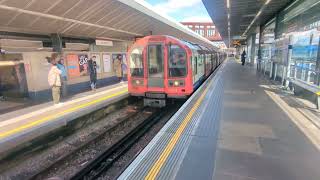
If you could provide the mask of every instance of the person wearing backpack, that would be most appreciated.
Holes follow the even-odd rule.
[[[54,105],[61,105],[60,101],[61,91],[61,84],[62,86],[61,79],[61,74],[62,74],[61,70],[58,69],[57,65],[58,59],[58,55],[57,53],[53,53],[49,61],[52,66],[51,67],[49,71],[48,78],[48,82],[50,86],[52,89],[52,94]]]

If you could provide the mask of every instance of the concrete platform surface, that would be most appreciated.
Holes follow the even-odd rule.
[[[265,76],[255,71],[255,67],[243,66],[237,62],[232,60],[227,63],[225,78],[225,82],[224,101],[216,160],[215,174],[213,179],[218,180],[320,180],[320,174],[319,166],[320,158],[320,132],[316,122],[318,117],[316,110],[301,104],[293,103],[294,97],[284,93],[275,88]]]

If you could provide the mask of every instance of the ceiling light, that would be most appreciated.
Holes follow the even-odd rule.
[[[230,6],[230,0],[227,0],[227,7],[229,10]]]
[[[272,0],[267,0],[263,6],[261,7],[259,11],[254,18],[250,24],[242,35],[243,36],[245,36],[248,31],[249,31],[251,27],[255,22],[261,14],[263,11],[267,6],[267,3],[268,5],[271,1]]]
[[[257,17],[261,14],[261,10],[257,13],[256,17]]]

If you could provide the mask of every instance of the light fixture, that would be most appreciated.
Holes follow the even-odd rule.
[[[256,17],[257,17],[262,13],[261,10],[257,13]]]
[[[269,4],[271,0],[267,0],[265,3],[265,5]]]
[[[229,46],[230,49],[230,42],[231,36],[230,38],[231,34],[231,30],[230,15],[230,11],[231,13],[230,6],[230,0],[227,0],[227,9],[228,15],[227,13],[228,21],[228,32]]]
[[[271,1],[272,0],[267,0],[265,3],[260,9],[250,24],[242,35],[243,36],[245,36],[250,29],[251,27],[255,22],[267,6]]]

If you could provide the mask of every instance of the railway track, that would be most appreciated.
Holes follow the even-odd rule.
[[[117,137],[126,132],[119,132],[122,131],[126,131],[123,129],[129,129],[136,122],[138,123],[147,117],[156,112],[156,110],[151,108],[144,108],[138,107],[129,113],[128,112],[127,116],[120,118],[117,123],[101,132],[90,132],[94,134],[91,138],[87,139],[85,143],[83,143],[71,152],[65,154],[57,159],[54,163],[47,167],[28,177],[27,179],[44,179],[48,178],[52,176],[56,176],[60,177],[64,179],[70,179],[76,171],[71,169],[78,169],[82,167],[81,163],[82,164],[87,164],[87,158],[82,158],[86,156],[88,157],[92,156],[96,156],[89,153],[94,152],[98,152],[102,149],[109,146],[113,147],[109,145],[110,144],[114,144],[107,141],[114,139],[116,142]],[[106,142],[110,143],[106,146]],[[66,173],[62,171],[67,170]]]
[[[108,179],[112,179],[118,175],[133,159],[138,153],[152,138],[155,134],[152,135],[153,131],[157,132],[165,123],[178,109],[183,103],[176,103],[161,109],[155,108],[151,108],[133,105],[120,109],[94,124],[88,126],[70,137],[64,137],[62,142],[57,143],[47,150],[39,153],[34,153],[34,156],[29,156],[21,163],[17,163],[18,167],[11,168],[2,174],[13,179],[46,179],[52,177],[58,177],[62,179],[95,179],[100,176],[104,177],[107,173]],[[114,168],[122,162],[120,170]],[[140,141],[142,136],[145,141]],[[67,145],[68,149],[64,146]],[[141,104],[140,102],[135,104]],[[137,152],[135,148],[139,150]],[[119,158],[121,159],[117,162]]]
[[[116,160],[117,160],[133,146],[151,127],[167,114],[167,111],[163,109],[164,110],[160,110],[149,117],[140,124],[133,130],[122,138],[121,140],[114,144],[111,148],[107,149],[101,153],[94,159],[90,162],[70,179],[74,180],[78,180],[85,179],[85,180],[96,179],[103,173],[108,170]]]
[[[140,138],[146,134],[160,119],[164,119],[167,121],[181,105],[183,103],[178,103],[161,109],[144,107],[139,109],[135,113],[131,113],[128,117],[122,119],[120,123],[111,128],[107,131],[92,139],[80,148],[74,151],[71,155],[67,155],[49,167],[35,174],[27,179],[44,179],[52,177],[59,177],[63,179],[96,179],[109,170],[116,161],[138,142]],[[90,152],[95,152],[90,158],[86,158]],[[111,177],[119,175],[116,171],[116,174]],[[110,140],[113,143],[106,142]],[[123,165],[127,166],[128,164]]]

